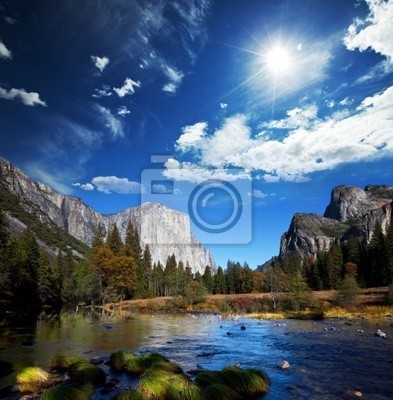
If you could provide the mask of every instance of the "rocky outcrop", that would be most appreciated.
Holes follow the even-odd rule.
[[[318,214],[308,213],[310,214],[304,214],[298,213],[293,217],[288,231],[281,236],[280,254],[284,254],[290,252],[297,252],[311,256],[316,257],[319,252],[327,251],[336,240],[336,238],[342,236],[348,229],[347,225],[333,219],[325,218]]]
[[[173,210],[158,203],[146,203],[140,206],[127,209],[117,214],[103,215],[88,206],[79,198],[60,194],[47,185],[33,181],[20,170],[6,160],[0,158],[0,184],[2,188],[17,196],[23,208],[42,222],[48,224],[54,224],[84,243],[90,246],[96,229],[100,222],[107,231],[115,223],[119,229],[120,233],[124,239],[127,224],[129,220],[138,228],[141,238],[141,246],[149,245],[153,262],[160,261],[165,264],[168,255],[175,254],[177,260],[187,261],[194,272],[203,272],[207,264],[215,270],[215,262],[209,251],[198,242],[191,232],[188,214]]]
[[[323,217],[318,214],[295,214],[287,232],[281,236],[280,255],[290,252],[296,251],[303,255],[315,257],[319,252],[329,250],[332,244],[347,240],[351,236],[359,237],[364,244],[370,243],[377,220],[381,225],[384,233],[391,219],[393,201],[393,186],[379,185],[368,185],[364,190],[355,186],[340,185],[332,190],[330,202],[326,209]]]

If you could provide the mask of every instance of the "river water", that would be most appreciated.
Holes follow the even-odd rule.
[[[262,398],[267,400],[298,399],[330,399],[357,398],[354,393],[361,392],[361,399],[380,400],[393,398],[393,320],[319,321],[259,321],[243,317],[226,319],[214,314],[167,314],[139,315],[127,320],[97,319],[90,315],[76,314],[63,314],[59,317],[41,320],[35,324],[0,328],[0,360],[12,363],[15,370],[32,365],[48,369],[52,357],[57,354],[82,355],[87,359],[97,356],[107,359],[112,352],[122,349],[138,353],[159,352],[180,365],[185,371],[201,368],[216,370],[236,363],[245,368],[254,368],[264,370],[271,380],[271,391]],[[118,386],[125,387],[136,383],[123,376]],[[97,391],[93,400],[110,399],[114,393],[103,395]],[[0,378],[0,388],[10,383],[13,375]],[[373,334],[379,328],[387,334],[387,339],[378,338]],[[287,370],[280,370],[279,363],[287,359],[291,367]]]

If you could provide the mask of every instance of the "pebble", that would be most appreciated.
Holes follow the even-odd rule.
[[[379,329],[377,329],[376,333],[375,331],[375,336],[383,338],[387,339],[386,338],[386,333],[382,331]]]

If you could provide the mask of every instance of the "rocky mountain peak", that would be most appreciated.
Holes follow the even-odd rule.
[[[338,221],[345,222],[357,220],[370,211],[379,208],[388,203],[393,199],[393,186],[377,185],[372,185],[366,186],[365,190],[355,186],[341,185],[336,187],[332,190],[330,202],[325,211],[324,217],[334,219]]]
[[[1,188],[17,196],[23,209],[34,215],[42,222],[49,225],[54,224],[85,244],[90,246],[97,226],[101,223],[108,232],[112,225],[116,224],[123,239],[129,219],[139,230],[141,241],[141,246],[149,245],[153,262],[161,261],[164,265],[169,255],[175,254],[176,259],[188,263],[194,272],[203,272],[207,264],[215,270],[215,262],[209,251],[199,243],[191,233],[189,218],[187,214],[169,208],[159,203],[145,203],[140,206],[129,208],[116,214],[102,215],[87,205],[79,198],[60,194],[47,185],[33,181],[19,169],[6,160],[0,158],[0,184]]]

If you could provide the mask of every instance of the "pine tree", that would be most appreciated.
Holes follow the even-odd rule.
[[[172,255],[168,257],[166,264],[164,273],[165,291],[165,296],[169,296],[178,294],[177,279],[177,263],[176,258],[174,254],[172,254]]]
[[[61,286],[60,273],[57,267],[57,264],[51,264],[45,251],[41,249],[40,254],[40,264],[38,270],[37,276],[38,282],[38,291],[39,297],[41,304],[53,306],[60,306],[62,301],[61,300]]]
[[[225,294],[226,292],[226,288],[227,286],[225,280],[225,276],[223,270],[221,266],[219,266],[214,277],[214,294]]]
[[[99,223],[97,228],[96,228],[92,242],[92,248],[94,248],[105,244],[105,235],[106,237],[105,231],[105,227],[100,223]]]
[[[211,293],[213,292],[213,278],[210,266],[206,266],[203,276],[202,275],[203,282],[208,292]]]
[[[60,272],[61,277],[62,275],[61,294],[62,299],[66,303],[76,303],[75,288],[74,276],[75,270],[75,261],[71,249],[67,248],[65,256],[63,262],[63,268]]]
[[[387,255],[388,267],[387,272],[386,283],[389,284],[393,283],[393,201],[391,204],[391,209],[390,222],[386,232],[386,239],[385,239]]]
[[[253,272],[246,262],[244,264],[240,274],[241,280],[240,293],[251,293],[253,285]]]
[[[334,244],[330,249],[328,253],[326,261],[327,282],[327,289],[336,289],[339,285],[342,279],[343,259],[342,249],[340,245]]]
[[[119,231],[116,224],[113,224],[112,229],[109,231],[107,239],[106,244],[111,250],[115,256],[116,256],[120,255],[122,248],[123,244],[120,235]]]
[[[376,223],[372,233],[372,237],[368,246],[369,262],[371,269],[371,282],[372,286],[382,286],[386,285],[389,278],[388,268],[389,262],[388,252],[385,240],[380,222],[376,220]]]
[[[7,304],[11,302],[12,297],[11,290],[11,279],[10,264],[8,261],[8,245],[10,238],[9,231],[9,227],[8,220],[4,212],[0,208],[0,308],[3,303]]]
[[[142,251],[140,243],[140,239],[138,231],[136,227],[132,224],[131,220],[129,220],[127,226],[126,230],[125,243],[130,249],[130,254],[134,259],[135,260],[141,259],[142,257]]]

